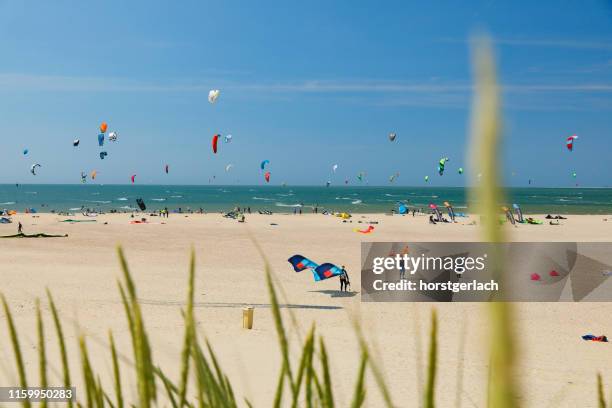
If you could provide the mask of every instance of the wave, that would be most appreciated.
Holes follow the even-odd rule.
[[[337,197],[334,199],[339,200],[352,200],[352,198],[348,197]]]
[[[386,195],[384,196],[391,197],[400,197],[400,195],[390,194],[387,193],[383,195]]]
[[[95,192],[93,193],[91,194],[93,195],[100,195],[100,192]]]
[[[285,197],[294,196],[294,194],[292,193],[285,194],[279,193],[275,194],[278,196]]]
[[[69,211],[79,211],[83,208],[79,207],[77,208],[69,208]]]
[[[173,195],[169,197],[173,198],[183,198],[183,196],[181,195]]]
[[[350,203],[355,205],[359,204],[362,204],[362,200],[358,200],[360,199],[356,200],[355,200]]]
[[[85,200],[83,201],[88,202],[102,204],[110,204],[111,202],[112,201],[98,200]]]
[[[164,198],[153,198],[150,200],[154,201],[158,201],[158,202],[162,201],[166,201],[166,199]]]
[[[292,207],[296,208],[303,207],[303,205],[301,204],[290,204],[280,203],[278,202],[274,204],[279,207]]]
[[[128,201],[128,198],[126,197],[121,197],[116,199],[118,201]]]
[[[29,192],[31,191],[28,191],[24,193],[27,194],[37,194],[39,193],[35,191]]]
[[[9,202],[0,203],[0,205],[13,205],[17,203],[15,202],[11,202],[13,201]]]
[[[118,208],[123,209],[131,210],[134,208],[130,206],[122,206]]]
[[[267,198],[255,197],[255,196],[251,198],[254,200],[271,201],[275,200],[272,198]]]

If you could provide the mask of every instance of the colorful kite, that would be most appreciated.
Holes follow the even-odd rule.
[[[569,136],[566,140],[566,146],[569,151],[573,151],[573,146],[574,140],[578,138],[578,136],[576,135],[571,135],[573,136]]]
[[[219,134],[215,134],[212,139],[212,147],[213,153],[217,154],[217,148],[218,140],[220,137],[220,135]]]
[[[267,183],[268,181],[269,183],[270,179],[271,173],[269,171],[264,174],[264,177]]]
[[[300,272],[306,269],[316,269],[319,265],[301,255],[296,254],[292,256],[288,259],[288,262],[291,263],[295,271],[296,272]]]

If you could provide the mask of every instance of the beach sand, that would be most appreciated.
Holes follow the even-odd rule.
[[[358,319],[380,365],[397,406],[413,407],[418,405],[428,342],[427,338],[431,308],[439,310],[439,361],[437,399],[439,406],[456,406],[458,369],[463,366],[461,402],[463,407],[486,406],[488,365],[487,336],[487,304],[360,303],[360,241],[478,241],[480,229],[466,223],[429,225],[425,216],[356,215],[351,223],[343,223],[337,217],[318,215],[248,215],[244,224],[215,215],[170,215],[169,220],[149,216],[149,224],[131,226],[128,214],[99,215],[94,223],[59,223],[66,218],[87,219],[80,215],[66,217],[50,214],[13,216],[14,224],[0,225],[0,235],[15,234],[17,221],[21,219],[26,233],[70,234],[67,238],[39,239],[0,239],[0,291],[7,297],[17,324],[31,384],[38,381],[34,298],[44,298],[46,286],[51,290],[64,321],[74,382],[83,398],[76,336],[86,333],[93,366],[109,386],[112,380],[107,338],[108,329],[112,329],[122,354],[131,356],[131,344],[117,285],[120,274],[115,245],[124,247],[143,307],[145,323],[152,340],[154,359],[173,379],[177,379],[183,328],[180,310],[185,306],[188,262],[191,245],[195,248],[197,259],[195,303],[199,332],[209,338],[239,397],[245,396],[257,406],[270,406],[280,369],[280,353],[269,305],[262,260],[252,240],[261,246],[286,296],[285,323],[290,331],[293,356],[297,359],[298,338],[302,338],[313,323],[325,340],[331,360],[333,388],[343,407],[350,401],[360,354],[350,319]],[[596,407],[596,373],[600,371],[609,387],[612,382],[612,345],[584,342],[579,336],[587,333],[612,335],[612,309],[609,303],[515,303],[516,330],[520,354],[518,374],[522,389],[521,400],[525,407]],[[612,217],[597,215],[570,215],[558,225],[524,225],[506,229],[509,238],[518,241],[610,241],[612,237]],[[308,271],[297,274],[290,268],[286,258],[297,253],[320,261],[346,265],[355,296],[340,296],[338,279],[315,283]],[[8,335],[0,336],[0,385],[18,385],[17,377]],[[43,299],[52,383],[59,386],[61,368],[47,301]],[[242,306],[255,305],[254,330],[242,329]],[[364,235],[353,232],[359,221],[379,221],[373,234]],[[372,375],[369,379],[368,406],[381,405]],[[124,372],[129,395],[136,395],[133,377]],[[5,316],[0,314],[0,333],[6,333]],[[289,312],[297,319],[298,327],[292,327]]]

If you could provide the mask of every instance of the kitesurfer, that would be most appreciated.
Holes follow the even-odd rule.
[[[350,286],[350,282],[349,277],[344,265],[342,265],[341,270],[342,274],[340,276],[340,291],[348,291]]]

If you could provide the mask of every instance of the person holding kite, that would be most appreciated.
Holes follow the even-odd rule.
[[[340,291],[347,291],[348,293],[350,286],[350,282],[349,277],[344,265],[342,265],[341,270],[342,274],[340,276]]]

